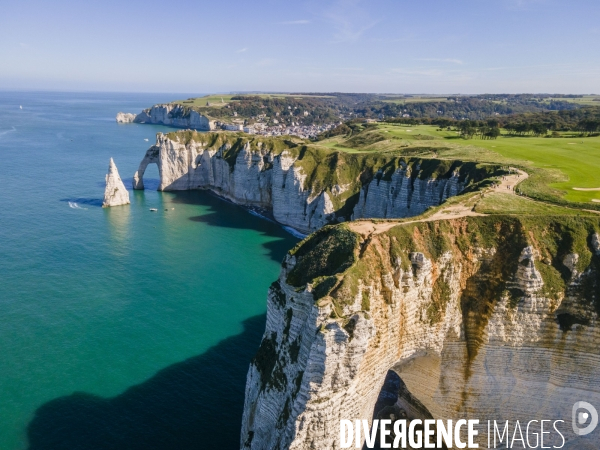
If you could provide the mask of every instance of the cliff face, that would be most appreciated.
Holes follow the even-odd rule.
[[[136,117],[136,115],[131,113],[127,113],[119,112],[116,116],[116,122],[119,123],[133,123]]]
[[[497,171],[496,167],[456,161],[426,160],[378,155],[355,155],[331,151],[280,139],[256,137],[231,133],[196,133],[190,131],[157,135],[157,142],[147,152],[134,177],[134,189],[143,189],[143,176],[148,164],[154,163],[158,165],[160,180],[159,190],[209,189],[238,204],[263,208],[271,211],[276,221],[309,234],[327,224],[363,217],[384,218],[397,218],[417,215],[489,176]]]
[[[180,105],[166,104],[155,105],[143,111],[134,118],[132,122],[140,123],[160,124],[182,128],[189,128],[204,131],[214,130],[216,127],[214,121],[192,109]]]
[[[128,204],[130,204],[129,195],[120,177],[116,166],[112,158],[110,158],[108,172],[105,178],[106,183],[103,203],[102,207],[118,206]]]
[[[283,263],[280,278],[270,287],[266,328],[262,343],[249,369],[240,446],[247,449],[339,449],[340,419],[356,420],[389,417],[390,411],[413,418],[501,420],[564,420],[561,430],[571,448],[600,448],[599,432],[577,438],[571,428],[572,405],[580,399],[600,406],[600,328],[597,321],[600,310],[600,223],[599,219],[552,218],[542,221],[495,216],[399,225],[380,234],[360,237],[346,224],[321,229],[290,252]],[[399,375],[403,388],[383,411],[374,407],[389,370]],[[546,435],[544,445],[562,445],[557,433]],[[487,448],[486,424],[479,428],[481,448]]]

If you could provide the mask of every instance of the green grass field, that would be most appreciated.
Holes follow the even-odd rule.
[[[512,194],[498,193],[497,192],[487,194],[476,203],[473,210],[480,213],[489,214],[534,215],[565,215],[586,216],[588,215],[597,216],[597,213],[590,212],[578,209],[562,207],[532,200]]]
[[[579,191],[572,188],[600,188],[600,137],[581,137],[572,133],[564,133],[560,138],[544,137],[515,137],[504,134],[496,140],[484,140],[476,138],[468,140],[462,139],[456,131],[440,131],[434,126],[423,125],[413,126],[394,124],[379,124],[378,128],[371,133],[379,133],[387,139],[361,148],[349,148],[342,136],[319,142],[319,145],[344,151],[398,151],[413,155],[422,153],[424,157],[435,157],[451,159],[464,159],[517,165],[533,170],[531,179],[527,182],[530,188],[541,194],[537,198],[560,199],[570,202],[592,202],[592,199],[600,199],[600,191]]]
[[[447,102],[447,96],[418,96],[418,95],[409,97],[389,95],[389,98],[382,100],[386,102],[402,104],[409,103],[436,102]],[[600,106],[600,95],[585,95],[579,98],[548,98],[543,100],[544,103],[550,103],[550,101],[562,101],[574,103],[583,106]],[[500,104],[507,104],[507,101],[503,100],[495,100],[492,102]]]
[[[177,104],[182,104],[187,106],[202,107],[206,107],[206,103],[209,102],[211,103],[211,107],[215,107],[224,106],[232,101],[231,99],[235,95],[227,94],[215,94],[202,97],[180,100],[174,101],[170,103]],[[222,99],[224,103],[221,103]]]
[[[580,98],[552,98],[545,100],[548,104],[550,100],[561,101],[565,101],[577,104],[583,106],[587,105],[588,106],[600,106],[600,95],[585,95]]]

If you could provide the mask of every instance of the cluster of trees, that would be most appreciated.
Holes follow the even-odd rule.
[[[485,121],[474,121],[466,120],[458,122],[458,128],[462,137],[466,139],[470,139],[476,136],[482,139],[495,139],[501,134],[498,120],[494,119],[492,119]]]
[[[579,122],[577,126],[577,130],[584,134],[589,135],[596,134],[600,132],[600,119],[584,119]]]
[[[572,111],[561,111],[553,113],[539,114],[532,114],[509,117],[502,119],[502,126],[512,134],[521,135],[533,134],[538,136],[544,135],[549,131],[566,131],[579,132],[583,134],[592,134],[600,131],[600,108],[596,107],[587,107]]]
[[[458,120],[466,119],[471,120],[480,120],[495,116],[502,116],[532,112],[571,110],[581,107],[573,102],[558,100],[547,101],[543,98],[535,97],[530,97],[526,95],[515,95],[513,96],[501,96],[497,98],[493,96],[449,97],[444,101],[424,101],[411,103],[409,99],[406,103],[394,102],[385,102],[377,99],[356,105],[355,111],[359,117],[374,118],[382,117],[387,118],[399,118],[407,114],[410,118],[425,119],[448,118]]]
[[[430,125],[436,125],[442,128],[454,128],[460,130],[466,137],[481,134],[481,130],[495,127],[489,127],[488,122],[492,123],[496,121],[499,128],[504,128],[510,133],[516,135],[530,135],[541,136],[545,135],[550,131],[567,131],[580,132],[584,134],[592,134],[600,132],[600,107],[583,107],[575,110],[549,111],[534,113],[517,114],[506,116],[497,116],[489,121],[460,120],[444,118],[403,118],[387,119],[386,122],[393,123],[401,123],[409,125],[425,124]],[[497,131],[488,130],[493,134]]]
[[[408,124],[427,123],[449,126],[457,126],[453,123],[464,120],[479,121],[494,118],[500,120],[500,128],[505,127],[517,134],[526,133],[541,133],[542,125],[552,131],[575,130],[581,120],[596,119],[600,116],[585,111],[599,107],[585,107],[565,100],[574,96],[554,94],[541,95],[525,94],[514,95],[504,94],[487,94],[476,96],[451,96],[443,100],[437,99],[413,101],[408,97],[393,97],[388,95],[333,93],[308,94],[304,93],[277,97],[269,97],[257,95],[242,95],[234,96],[228,107],[217,106],[202,108],[204,113],[215,118],[228,118],[235,116],[246,119],[255,118],[265,115],[282,123],[299,123],[305,125],[317,125],[360,118],[395,120]],[[304,110],[309,113],[305,117]]]
[[[536,136],[545,136],[549,130],[547,124],[543,123],[525,123],[521,122],[519,123],[509,123],[505,124],[504,128],[512,135],[518,135],[522,136],[525,135],[532,134]]]

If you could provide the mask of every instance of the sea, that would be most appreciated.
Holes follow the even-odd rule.
[[[192,96],[186,94],[68,93],[0,91],[0,450],[139,450],[238,449],[246,375],[264,330],[268,286],[278,277],[282,258],[299,240],[278,225],[203,191],[158,192],[157,165],[148,166],[144,191],[131,191],[132,177],[156,133],[173,130],[164,126],[115,123],[116,112],[137,112],[154,104]],[[101,208],[106,173],[112,156],[128,189],[132,205]]]

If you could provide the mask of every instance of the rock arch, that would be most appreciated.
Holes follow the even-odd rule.
[[[411,421],[417,419],[422,420],[434,419],[434,417],[423,403],[414,395],[410,391],[401,377],[394,369],[390,369],[387,373],[382,387],[373,410],[373,420],[389,420],[393,423],[397,420],[406,420],[408,425]],[[374,448],[376,450],[382,449],[380,439],[378,439]],[[386,443],[392,445],[394,437],[393,431]],[[433,448],[447,450],[447,446],[443,443],[441,447],[435,447]],[[435,443],[437,439],[435,434],[431,441]],[[422,430],[423,426],[418,426],[414,428]]]
[[[133,189],[138,190],[143,190],[144,186],[143,177],[146,169],[149,164],[153,163],[157,164],[160,176],[161,170],[161,164],[159,164],[159,149],[157,146],[153,146],[148,149],[137,170],[134,175],[133,180]]]

